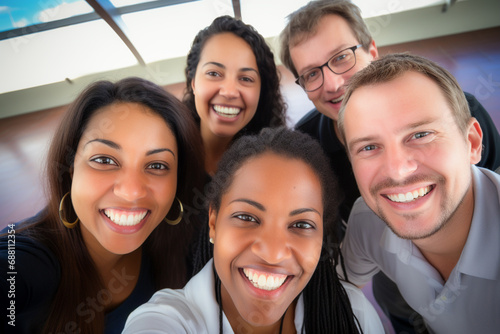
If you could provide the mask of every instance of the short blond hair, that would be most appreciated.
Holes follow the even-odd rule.
[[[406,53],[397,53],[395,54],[389,54],[373,61],[366,67],[352,76],[347,87],[343,102],[339,112],[338,126],[340,131],[341,136],[345,143],[344,121],[345,109],[354,91],[361,87],[375,84],[388,82],[397,78],[408,72],[412,71],[420,73],[426,76],[435,82],[441,90],[449,105],[453,116],[461,132],[465,134],[471,115],[467,101],[464,93],[460,86],[452,74],[434,62],[423,57]]]

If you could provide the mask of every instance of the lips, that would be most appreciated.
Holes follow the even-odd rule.
[[[287,279],[288,275],[278,274],[259,271],[253,269],[245,268],[243,270],[244,274],[253,285],[255,287],[262,290],[272,291],[277,289],[281,287]]]
[[[342,102],[344,98],[344,94],[342,94],[342,95],[336,98],[329,101],[331,103],[338,103]]]
[[[106,209],[102,212],[114,223],[121,226],[134,226],[139,224],[144,218],[147,214],[149,210],[129,211],[120,210],[112,209]]]
[[[223,117],[232,118],[236,117],[241,111],[243,109],[236,107],[232,107],[217,105],[213,105],[213,108],[215,112],[219,115]]]
[[[394,202],[402,203],[406,203],[411,202],[422,197],[423,197],[429,193],[433,188],[432,186],[428,186],[416,189],[411,192],[404,193],[390,194],[386,195],[387,198]]]

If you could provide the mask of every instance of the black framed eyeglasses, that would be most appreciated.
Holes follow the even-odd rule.
[[[334,73],[338,75],[342,74],[353,68],[356,64],[356,58],[355,51],[363,45],[360,44],[355,46],[345,49],[335,54],[323,65],[310,69],[298,77],[295,82],[303,88],[307,92],[311,92],[321,88],[324,82],[324,77],[323,68],[326,66]]]

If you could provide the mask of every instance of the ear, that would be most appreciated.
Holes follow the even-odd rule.
[[[210,205],[209,212],[209,222],[208,220],[209,228],[209,237],[215,240],[215,228],[217,217],[217,213],[215,209],[211,206]]]
[[[469,122],[467,134],[467,140],[470,147],[470,164],[477,164],[481,159],[483,147],[482,140],[483,134],[480,125],[476,119],[473,116]]]
[[[195,94],[195,79],[194,76],[191,80],[191,86],[193,94],[194,96]]]
[[[369,47],[368,52],[371,56],[372,58],[372,60],[374,60],[378,58],[378,50],[376,46],[375,42],[372,38],[372,40]]]

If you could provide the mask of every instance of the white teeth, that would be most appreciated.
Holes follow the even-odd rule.
[[[143,219],[146,215],[148,211],[143,211],[134,213],[130,213],[116,212],[113,210],[109,209],[105,209],[104,212],[107,217],[116,224],[118,225],[125,226],[133,226],[139,224]]]
[[[217,113],[218,114],[222,116],[231,118],[235,117],[239,114],[241,110],[240,108],[232,107],[221,106],[219,105],[214,105],[213,108]]]
[[[431,190],[431,189],[430,185],[426,187],[420,188],[411,192],[409,192],[405,194],[395,194],[387,195],[388,198],[392,201],[396,202],[405,203],[410,202],[424,196]]]
[[[287,275],[275,274],[268,273],[258,272],[252,269],[243,268],[244,273],[252,284],[259,289],[271,291],[277,289],[283,284],[287,277]]]
[[[336,103],[340,102],[344,99],[344,95],[343,95],[339,97],[330,101],[332,103]]]

